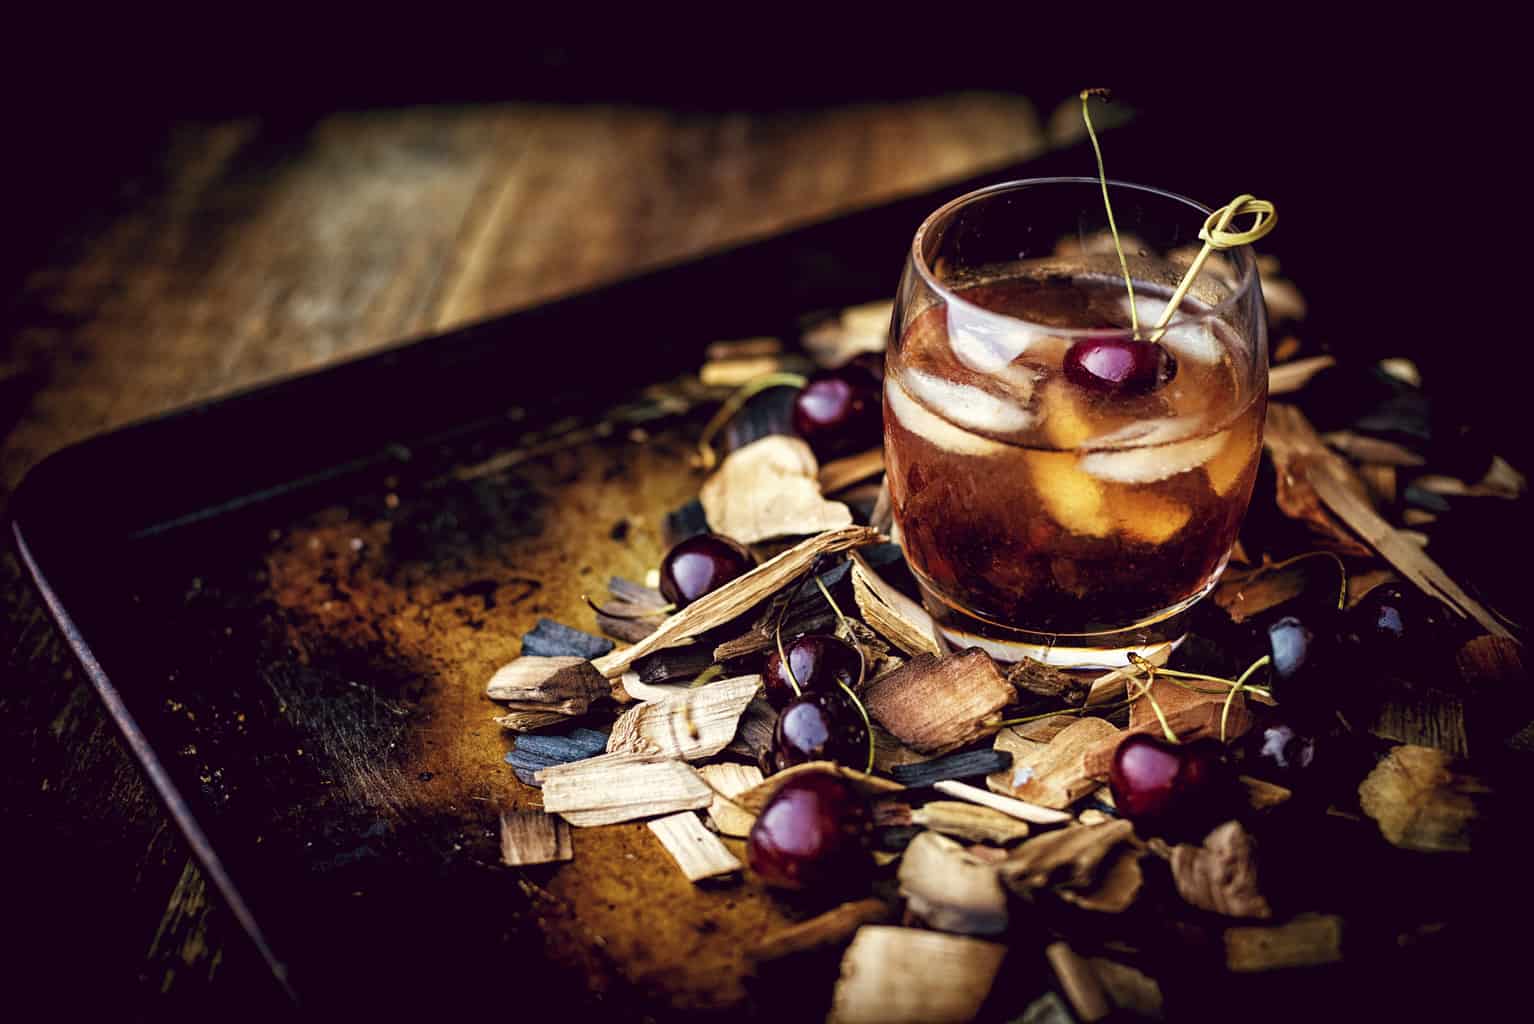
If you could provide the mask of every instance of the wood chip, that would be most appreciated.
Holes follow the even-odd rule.
[[[994,792],[1050,808],[1065,809],[1099,788],[1102,782],[1087,776],[1083,768],[1083,757],[1089,751],[1109,742],[1116,743],[1122,732],[1118,727],[1100,718],[1084,718],[1073,722],[1046,744],[1025,739],[1011,729],[1001,730],[994,741],[996,749],[1012,754],[1013,763],[1010,768],[988,776],[987,785]]]
[[[1255,842],[1239,821],[1230,821],[1211,831],[1200,846],[1179,844],[1171,848],[1169,857],[1173,878],[1178,892],[1187,903],[1202,910],[1233,917],[1269,919],[1273,911],[1259,888]]]
[[[904,785],[915,788],[932,785],[946,779],[962,779],[985,775],[1004,770],[1011,766],[1012,757],[1009,752],[997,750],[972,750],[911,764],[899,765],[889,769],[889,774]]]
[[[809,538],[696,601],[669,617],[656,630],[634,645],[610,653],[595,661],[594,666],[609,679],[617,678],[630,668],[637,659],[653,651],[673,646],[733,620],[778,591],[808,570],[820,556],[839,552],[882,539],[878,532],[868,527],[850,526]]]
[[[1327,355],[1321,355],[1272,366],[1269,370],[1269,395],[1284,394],[1300,390],[1319,372],[1334,365],[1336,361],[1334,357]]]
[[[772,933],[746,952],[749,957],[758,962],[770,961],[805,952],[841,944],[849,940],[860,927],[869,924],[881,924],[894,919],[894,909],[882,900],[869,898],[843,904],[817,916]]]
[[[889,300],[843,309],[837,316],[805,332],[801,340],[804,349],[818,365],[824,368],[840,367],[861,353],[882,354],[887,343],[894,306]]]
[[[828,1020],[832,1024],[925,1024],[974,1019],[990,991],[1006,953],[1006,946],[973,938],[923,930],[880,925],[866,925],[859,929],[843,958]]]
[[[1398,847],[1423,852],[1470,851],[1485,800],[1492,792],[1482,780],[1457,770],[1449,753],[1428,747],[1404,745],[1394,748],[1359,786],[1360,801],[1365,814],[1374,819],[1385,839]]]
[[[710,529],[747,545],[779,537],[814,534],[851,525],[852,515],[845,504],[824,500],[817,478],[818,464],[807,443],[798,438],[772,434],[731,452],[702,486],[699,495]]]
[[[759,814],[784,783],[798,775],[822,772],[827,772],[841,777],[866,796],[875,798],[903,791],[903,787],[895,782],[838,765],[829,761],[814,761],[792,767],[771,775],[758,785],[741,793],[735,798],[738,805],[747,812],[754,815]]]
[[[746,708],[761,687],[761,676],[753,674],[712,682],[660,700],[638,704],[623,713],[614,724],[607,746],[608,753],[657,753],[691,761],[712,756],[723,750],[735,736],[739,722]]]
[[[1407,468],[1422,466],[1426,461],[1423,456],[1399,444],[1349,431],[1336,431],[1322,435],[1322,440],[1337,451],[1361,462]]]
[[[697,769],[714,791],[713,799],[707,810],[708,816],[715,829],[723,835],[740,838],[748,836],[756,816],[734,804],[733,799],[742,793],[762,783],[764,774],[756,766],[731,763],[723,763],[702,766]]]
[[[1133,967],[1107,958],[1095,957],[1087,961],[1114,1005],[1141,1019],[1159,1020],[1163,1018],[1164,999],[1158,981]]]
[[[500,821],[501,855],[503,864],[514,867],[568,861],[574,857],[569,826],[560,819],[541,810],[513,810],[501,812]]]
[[[570,717],[562,713],[543,710],[525,710],[518,708],[502,716],[495,717],[494,721],[503,728],[511,732],[526,733],[551,726],[568,724]]]
[[[1079,956],[1062,940],[1046,946],[1045,955],[1077,1017],[1084,1024],[1093,1024],[1109,1015],[1113,1007],[1101,982],[1088,961]]]
[[[572,656],[557,657],[521,656],[496,671],[487,684],[487,694],[491,699],[510,702],[515,710],[540,711],[565,715],[585,714],[593,701],[609,695],[610,687],[589,660]]]
[[[1225,711],[1226,693],[1213,694],[1200,692],[1177,686],[1165,678],[1158,678],[1149,686],[1149,697],[1145,697],[1130,705],[1128,731],[1160,731],[1161,725],[1149,698],[1154,698],[1167,720],[1180,739],[1188,740],[1211,736],[1219,739],[1221,718],[1225,718],[1225,740],[1230,741],[1245,735],[1255,722],[1244,691],[1231,699],[1228,716]],[[1189,685],[1218,690],[1218,684],[1207,684],[1191,681]]]
[[[855,600],[863,617],[874,629],[897,647],[911,655],[925,654],[942,655],[946,648],[938,638],[938,631],[932,618],[921,606],[882,578],[857,551],[851,555]]]
[[[835,460],[820,467],[817,477],[821,493],[830,495],[882,473],[884,469],[884,455],[882,446]]]
[[[778,711],[763,697],[756,697],[749,703],[738,724],[736,735],[726,749],[748,758],[760,764],[763,755],[771,750],[778,715]]]
[[[1395,466],[1376,463],[1362,463],[1357,468],[1357,472],[1368,488],[1371,497],[1377,507],[1387,509],[1395,504],[1399,492],[1398,483],[1398,472]]]
[[[997,717],[1000,711],[1015,699],[1015,692],[988,653],[977,647],[941,657],[924,653],[868,686],[862,698],[870,716],[907,746],[924,754],[943,754],[987,735],[987,722]]]
[[[776,355],[783,351],[783,343],[779,338],[764,336],[750,337],[752,338],[722,340],[709,343],[705,350],[705,359],[712,361]]]
[[[1528,673],[1525,665],[1523,644],[1509,637],[1478,636],[1465,643],[1456,654],[1456,664],[1462,680],[1473,690],[1500,690],[1527,687]]]
[[[682,761],[641,754],[617,753],[544,769],[539,776],[543,786],[545,812],[561,814],[572,826],[585,827],[623,822],[707,808],[714,795],[697,771]]]
[[[1093,680],[1089,689],[1086,705],[1092,707],[1123,700],[1126,695],[1128,681],[1142,677],[1142,671],[1133,664],[1101,674]],[[1164,643],[1144,654],[1144,659],[1159,667],[1165,665],[1173,650],[1172,643]]]
[[[1235,927],[1226,929],[1224,936],[1226,967],[1232,971],[1246,973],[1288,968],[1318,966],[1339,961],[1342,957],[1342,920],[1335,915],[1304,914],[1283,925],[1268,927]]]
[[[656,836],[689,881],[696,882],[703,879],[740,871],[743,865],[724,845],[716,835],[706,829],[694,811],[685,811],[650,821],[647,826]]]
[[[1070,820],[1071,816],[1067,813],[993,793],[968,784],[956,781],[944,781],[933,785],[935,790],[955,798],[987,807],[1023,821],[1041,825],[1054,825]]]
[[[1004,933],[1008,924],[1007,895],[999,880],[996,865],[970,855],[961,844],[934,831],[926,831],[917,836],[906,848],[897,877],[902,895],[906,898],[909,910],[930,927],[941,931],[980,936],[992,936]]]
[[[1074,707],[1084,704],[1092,682],[1080,673],[1067,672],[1026,657],[1008,667],[1005,678],[1023,695],[1035,698],[1059,702]]]
[[[699,369],[699,379],[704,386],[713,387],[738,388],[768,374],[784,371],[789,360],[778,354],[757,354],[724,358],[712,358]]]
[[[1280,465],[1280,475],[1302,475],[1322,501],[1374,549],[1427,594],[1445,602],[1461,616],[1471,617],[1492,635],[1511,636],[1510,632],[1494,615],[1467,594],[1435,561],[1377,514],[1350,481],[1356,479],[1345,461],[1325,447],[1303,414],[1293,406],[1276,403],[1269,406],[1263,443],[1274,453],[1275,463]]]
[[[1244,774],[1237,777],[1247,807],[1253,810],[1260,812],[1287,802],[1293,796],[1292,791],[1282,786]]]
[[[588,659],[600,656],[612,650],[614,645],[611,640],[578,630],[543,616],[538,621],[534,629],[522,637],[522,653],[526,655],[547,656],[572,656]]]
[[[1075,825],[1032,838],[1013,849],[999,870],[1003,884],[1025,898],[1045,890],[1086,909],[1120,913],[1132,904],[1144,880],[1138,863],[1142,848],[1134,836],[1133,824],[1124,819],[1093,826]]]
[[[1322,568],[1334,574],[1338,571],[1328,558],[1325,565],[1312,570],[1311,565],[1323,559],[1307,559],[1281,568],[1273,568],[1271,564],[1259,565],[1246,570],[1226,571],[1212,596],[1214,602],[1227,613],[1233,622],[1242,623],[1296,597],[1304,591],[1314,572]]]
[[[891,810],[898,808],[898,813],[889,815],[889,824],[913,825],[969,842],[1004,846],[1022,840],[1031,833],[1027,823],[993,809],[959,801],[931,801],[914,808],[904,803],[892,800],[886,803]],[[876,806],[876,820],[886,823],[879,818],[880,808]]]

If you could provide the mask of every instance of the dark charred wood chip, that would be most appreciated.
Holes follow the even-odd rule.
[[[1442,495],[1415,485],[1411,484],[1406,487],[1403,493],[1404,500],[1410,506],[1437,513],[1449,512],[1451,508],[1451,501]]]
[[[635,643],[652,633],[664,619],[664,615],[657,613],[653,618],[631,618],[626,614],[620,617],[599,612],[596,617],[598,625],[609,637],[629,643]],[[628,607],[619,602],[613,602],[601,607],[610,611],[624,611]]]
[[[692,644],[686,646],[663,649],[641,658],[634,663],[634,669],[638,672],[641,682],[652,684],[692,678],[714,663],[714,652],[709,644]]]
[[[539,619],[534,629],[523,636],[523,654],[543,656],[571,656],[592,659],[611,651],[615,645],[611,640],[578,630],[545,617]]]
[[[668,549],[693,536],[708,532],[707,520],[702,505],[696,498],[666,515],[663,524],[663,536]]]
[[[537,788],[541,788],[541,783],[537,778],[537,773],[538,769],[529,769],[512,764],[513,770],[518,780],[529,787]],[[507,759],[509,764],[511,755],[507,754]]]
[[[1061,702],[1070,706],[1079,706],[1085,702],[1090,686],[1090,680],[1028,658],[1024,658],[1008,669],[1006,675],[1007,681],[1022,693],[1038,698]]]
[[[609,578],[608,589],[614,600],[644,607],[660,608],[667,603],[660,591],[623,577],[615,576]]]
[[[939,781],[970,778],[1008,769],[1013,759],[1010,753],[993,749],[985,749],[958,753],[916,764],[899,765],[891,768],[889,774],[899,782],[909,787],[929,786]]]
[[[716,444],[717,453],[722,457],[732,451],[767,436],[778,434],[792,434],[792,406],[798,392],[797,388],[784,386],[766,389],[751,398],[723,429]]]
[[[885,852],[897,853],[906,849],[916,836],[926,830],[920,826],[893,826],[876,830],[874,834],[874,844],[876,849]]]
[[[516,742],[516,750],[547,759],[548,764],[569,762],[596,755],[605,751],[609,734],[598,730],[586,728],[576,728],[565,734],[541,734],[520,736]]]

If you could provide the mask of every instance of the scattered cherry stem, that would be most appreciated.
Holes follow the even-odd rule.
[[[1104,163],[1100,146],[1089,114],[1089,100],[1095,96],[1106,101],[1112,97],[1107,89],[1084,89],[1080,95],[1082,106],[1082,116],[1095,154],[1105,209],[1113,241],[1128,292],[1132,335],[1139,337],[1139,324],[1133,284],[1117,229],[1109,195]]]
[[[702,430],[698,445],[698,454],[703,470],[711,469],[717,460],[712,448],[713,439],[748,400],[761,391],[780,386],[802,388],[807,384],[807,378],[800,374],[785,372],[776,372],[762,375],[748,382],[728,397]]]

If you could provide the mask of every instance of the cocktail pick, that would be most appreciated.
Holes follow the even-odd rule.
[[[1204,243],[1169,300],[1154,329],[1150,340],[1158,341],[1199,273],[1213,252],[1251,244],[1270,233],[1277,224],[1277,213],[1274,204],[1244,193],[1211,213],[1201,228],[1198,236]],[[1243,231],[1230,229],[1231,223],[1237,216],[1250,214],[1255,218],[1250,227]]]
[[[1209,215],[1197,235],[1204,243],[1168,302],[1149,340],[1158,341],[1196,278],[1213,252],[1250,244],[1264,237],[1276,226],[1277,214],[1275,204],[1244,193]],[[1132,279],[1122,247],[1112,209],[1101,150],[1090,116],[1089,101],[1094,97],[1106,101],[1112,97],[1109,89],[1095,88],[1080,92],[1083,119],[1097,160],[1099,179],[1110,230],[1130,299],[1131,332],[1138,339],[1140,329]],[[1234,217],[1250,213],[1255,219],[1246,231],[1230,230]]]

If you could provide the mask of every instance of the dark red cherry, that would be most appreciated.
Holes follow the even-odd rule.
[[[1250,732],[1244,741],[1247,748],[1243,767],[1248,773],[1280,783],[1292,789],[1304,784],[1315,772],[1317,764],[1318,736],[1313,729],[1299,730],[1286,722],[1276,722]]]
[[[1202,830],[1222,819],[1227,808],[1228,773],[1223,760],[1223,746],[1211,737],[1187,743],[1172,743],[1147,733],[1135,733],[1125,738],[1116,749],[1110,769],[1110,785],[1116,808],[1143,833],[1202,837]]]
[[[793,890],[845,884],[866,876],[871,863],[869,852],[870,815],[867,803],[852,786],[837,776],[816,771],[786,780],[771,798],[753,824],[746,843],[749,867],[768,885]]]
[[[1062,364],[1066,377],[1080,387],[1108,394],[1129,396],[1143,394],[1163,385],[1174,377],[1177,371],[1176,359],[1160,343],[1110,336],[1089,336],[1075,342],[1067,351]]]
[[[852,646],[833,636],[810,634],[797,637],[784,644],[783,654],[787,656],[787,664],[776,649],[771,651],[766,660],[763,673],[766,697],[773,706],[782,709],[797,696],[787,669],[792,668],[792,679],[803,693],[839,691],[839,684],[853,686],[857,681],[860,665],[858,653]]]
[[[773,766],[776,771],[811,761],[826,760],[861,768],[866,764],[869,736],[861,716],[848,697],[838,691],[807,693],[789,703],[779,715],[773,738]]]
[[[1347,630],[1357,641],[1364,656],[1389,669],[1411,675],[1422,675],[1420,670],[1441,659],[1434,656],[1455,646],[1451,635],[1456,628],[1445,607],[1419,590],[1387,582],[1373,588],[1347,613]]]
[[[749,551],[737,542],[718,534],[704,533],[685,539],[673,547],[663,559],[660,568],[659,588],[666,599],[679,609],[750,570],[755,563]]]
[[[1354,670],[1349,667],[1354,647],[1341,633],[1337,614],[1316,612],[1314,624],[1296,615],[1287,615],[1270,624],[1266,630],[1271,668],[1270,683],[1272,694],[1287,715],[1312,718],[1318,715],[1328,715],[1349,697],[1349,677]]]
[[[855,362],[835,369],[819,372],[811,376],[794,400],[792,414],[794,431],[809,444],[819,458],[823,460],[866,450],[879,445],[883,431],[881,385],[877,377],[865,367]]]

